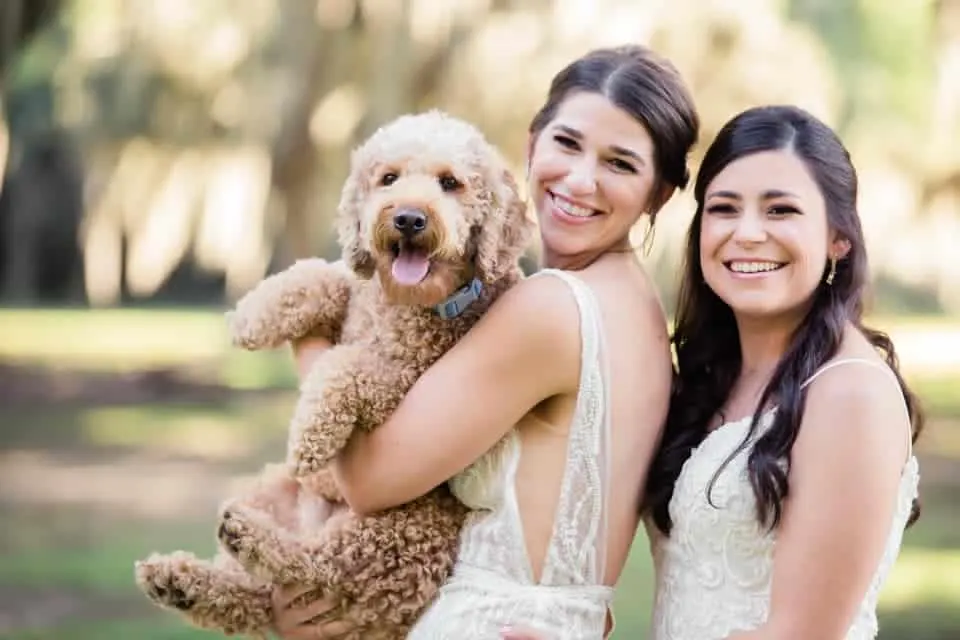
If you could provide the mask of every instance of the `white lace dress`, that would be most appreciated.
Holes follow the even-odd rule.
[[[554,525],[540,581],[535,583],[526,549],[515,489],[515,477],[522,452],[520,437],[513,431],[490,452],[451,481],[453,492],[475,510],[462,533],[458,559],[452,576],[407,638],[415,640],[496,640],[503,625],[522,625],[541,630],[554,640],[598,640],[603,634],[607,608],[612,600],[613,590],[603,584],[609,429],[602,333],[598,306],[591,290],[577,278],[563,271],[543,270],[536,274],[554,274],[569,284],[579,305],[581,332],[581,380],[576,406],[570,428],[566,462]]]
[[[736,630],[751,630],[765,622],[768,614],[776,534],[759,527],[755,514],[756,502],[745,470],[749,448],[737,455],[716,479],[711,495],[713,506],[707,502],[707,489],[713,475],[728,455],[738,447],[748,431],[751,417],[719,426],[694,450],[681,470],[669,508],[674,527],[668,539],[650,522],[646,523],[654,557],[656,584],[652,639],[657,640],[722,640]],[[879,592],[899,552],[904,528],[917,492],[919,472],[917,460],[911,453],[902,473],[895,513],[883,557],[847,635],[846,640],[866,640],[875,638],[878,630],[876,609]],[[774,414],[773,409],[764,414],[754,439],[771,425]],[[821,369],[814,377],[830,367],[855,362],[878,366],[867,360],[838,360]]]

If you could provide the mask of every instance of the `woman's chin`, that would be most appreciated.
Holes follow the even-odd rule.
[[[571,237],[574,234],[566,233],[562,231],[548,231],[546,229],[542,235],[543,246],[545,253],[552,255],[578,255],[590,251],[590,242],[585,242],[583,238]]]

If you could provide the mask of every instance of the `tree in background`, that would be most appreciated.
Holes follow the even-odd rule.
[[[28,175],[17,205],[0,213],[7,220],[34,220],[7,238],[6,297],[36,281],[50,251],[31,249],[22,238],[54,235],[27,211],[42,207],[73,223],[63,225],[82,259],[80,290],[91,304],[146,300],[216,303],[236,296],[265,274],[307,254],[333,255],[336,248],[330,224],[352,147],[383,122],[403,112],[437,106],[477,122],[522,170],[527,125],[555,70],[588,48],[628,41],[646,41],[676,62],[691,84],[704,120],[703,143],[737,110],[762,102],[790,102],[806,107],[837,127],[853,151],[864,181],[864,211],[879,277],[911,291],[926,291],[931,309],[948,301],[949,251],[930,252],[928,238],[939,238],[959,217],[934,213],[956,196],[957,151],[943,132],[957,129],[957,1],[891,3],[880,0],[555,0],[468,0],[439,4],[426,0],[206,0],[67,0],[59,16],[19,55],[8,94],[11,129],[26,149],[44,149],[45,131],[69,131],[68,140],[58,139],[52,173],[74,174],[83,191],[74,207],[41,199],[44,169]],[[678,239],[692,210],[688,196],[672,202],[672,213],[661,217],[651,262],[665,292],[673,291]],[[904,228],[916,235],[905,252]]]

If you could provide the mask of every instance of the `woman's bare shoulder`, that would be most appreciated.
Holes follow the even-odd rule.
[[[904,398],[897,379],[893,372],[863,335],[854,329],[846,332],[836,355],[822,367],[809,383],[803,421],[797,449],[800,455],[807,448],[831,447],[870,448],[875,451],[897,451],[896,458],[900,459],[908,447],[910,426]]]
[[[895,375],[880,354],[860,331],[851,325],[846,328],[839,347],[836,354],[817,371],[809,382],[808,397],[810,401],[831,404],[838,402],[855,403],[859,406],[875,403],[898,405],[901,395]]]
[[[507,349],[515,367],[525,362],[535,368],[545,363],[553,367],[562,362],[576,362],[579,340],[577,315],[578,308],[569,286],[559,278],[542,275],[534,275],[519,282],[502,295],[452,351],[454,355],[446,357],[442,361],[476,362],[486,360],[493,351]]]
[[[608,269],[587,274],[585,278],[594,290],[604,317],[612,320],[607,325],[616,330],[621,325],[629,330],[629,343],[639,342],[643,346],[668,342],[668,330],[666,314],[655,284],[651,277],[640,267],[630,267],[617,269]]]

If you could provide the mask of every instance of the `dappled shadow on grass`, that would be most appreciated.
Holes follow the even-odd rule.
[[[235,494],[266,461],[281,461],[296,394],[292,364],[287,350],[251,354],[228,348],[219,316],[200,313],[80,313],[66,316],[55,314],[27,313],[15,319],[0,336],[0,359],[43,368],[18,395],[20,402],[0,402],[0,617],[0,640],[37,638],[171,640],[206,640],[220,636],[191,629],[175,616],[151,606],[133,585],[133,562],[153,551],[189,550],[203,556],[213,555],[216,510],[222,499]],[[960,590],[953,581],[936,582],[937,571],[959,575],[960,519],[954,496],[960,487],[960,387],[960,372],[915,368],[908,374],[932,416],[920,446],[924,516],[906,535],[903,560],[895,566],[881,605],[881,640],[937,640],[960,637],[960,623],[952,613],[960,610]],[[653,585],[647,541],[640,532],[617,594],[617,639],[646,638]],[[932,358],[929,344],[943,344],[938,340],[904,342],[903,358],[916,364]],[[43,620],[25,610],[54,612]]]
[[[242,492],[264,463],[283,460],[287,426],[296,396],[293,390],[268,392],[231,392],[213,402],[181,401],[112,404],[84,403],[69,405],[49,403],[0,408],[0,604],[0,639],[35,637],[173,639],[195,639],[217,637],[190,628],[177,617],[152,606],[133,584],[133,563],[155,551],[189,550],[206,557],[214,554],[217,507],[223,499]]]
[[[80,409],[52,409],[34,408],[0,412],[0,500],[8,505],[59,505],[115,510],[145,518],[175,518],[208,510],[225,496],[235,494],[243,483],[268,461],[282,461],[285,452],[286,426],[295,398],[290,392],[268,396],[240,396],[219,405],[178,404],[148,405],[136,407],[88,407]]]
[[[82,638],[123,639],[198,638],[211,636],[191,629],[176,616],[155,607],[136,588],[133,581],[133,563],[153,551],[184,549],[206,556],[214,552],[214,512],[192,519],[181,515],[161,521],[146,521],[110,510],[63,506],[53,507],[7,505],[0,510],[5,526],[0,539],[0,638]]]
[[[0,585],[0,638],[17,637],[31,637],[25,633],[21,635],[12,635],[15,631],[38,630],[57,626],[69,621],[70,626],[111,618],[137,618],[154,614],[147,602],[116,594],[98,592],[82,589],[74,589],[52,586]],[[32,637],[54,637],[53,635],[39,635],[40,631],[34,631]],[[75,636],[57,634],[56,637],[71,638]]]
[[[54,638],[61,640],[222,640],[222,634],[201,630],[186,626],[170,616],[155,614],[128,619],[70,622],[54,626],[45,626],[40,629],[24,629],[8,633],[0,633],[0,640],[50,640]]]
[[[960,481],[955,484],[928,484],[921,487],[922,510],[919,520],[904,533],[904,543],[914,548],[937,550],[960,550],[960,511],[957,507],[958,502],[957,497],[960,492]],[[953,472],[960,476],[960,467]],[[960,566],[957,566],[958,576],[960,578]]]
[[[881,607],[878,614],[879,628],[878,640],[957,640],[960,636],[960,603],[952,603],[914,606],[905,610],[893,610]]]
[[[62,453],[77,452],[96,456],[124,450],[142,451],[153,454],[227,458],[253,455],[256,444],[284,438],[295,401],[295,393],[287,391],[256,394],[236,393],[216,402],[173,401],[127,405],[99,404],[78,407],[53,404],[0,408],[0,451],[37,450]],[[224,453],[218,452],[215,443],[221,443]],[[228,452],[240,446],[235,455]],[[206,445],[199,442],[205,439],[210,442]]]

